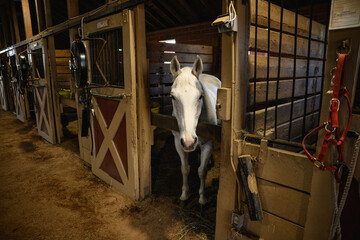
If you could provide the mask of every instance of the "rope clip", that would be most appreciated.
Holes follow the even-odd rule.
[[[330,131],[332,133],[334,133],[336,131],[336,127],[330,127],[332,128],[331,131],[328,129],[329,123],[330,122],[326,122],[325,125],[325,127],[324,127],[326,131]]]
[[[340,100],[336,98],[332,98],[330,101],[330,103],[329,110],[332,111],[331,106],[332,108],[332,103],[333,101],[337,101],[338,102],[337,113],[339,111],[340,105]]]

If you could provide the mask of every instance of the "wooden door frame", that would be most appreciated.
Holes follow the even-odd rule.
[[[49,116],[47,125],[49,134],[42,132],[40,128],[42,127],[38,125],[41,123],[38,122],[41,118],[41,114],[39,120],[36,113],[36,119],[37,123],[38,127],[38,131],[39,135],[46,139],[51,143],[56,144],[56,128],[54,116],[53,103],[53,94],[50,76],[49,65],[48,53],[47,48],[47,39],[44,38],[37,41],[30,43],[29,46],[30,53],[29,54],[29,63],[33,66],[32,51],[35,50],[42,49],[43,58],[44,78],[37,78],[35,73],[35,69],[36,68],[32,67],[32,73],[33,77],[38,80],[33,84],[34,94],[34,100],[37,101],[38,97],[36,87],[45,87],[47,95],[48,107],[48,112]],[[45,90],[44,92],[43,99],[45,95]],[[35,110],[38,111],[38,109]]]

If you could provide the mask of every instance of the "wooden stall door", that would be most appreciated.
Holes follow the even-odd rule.
[[[50,78],[48,69],[48,58],[46,48],[46,40],[44,39],[40,41],[31,44],[31,57],[36,84],[34,84],[34,95],[36,123],[37,125],[39,135],[54,145],[56,143],[55,132],[54,120],[53,113],[53,107],[50,86]]]
[[[15,49],[14,49],[9,52],[8,53],[9,59],[9,63],[11,75],[12,92],[14,99],[14,104],[15,112],[17,117],[20,121],[25,122],[26,118],[26,104],[24,96],[19,93],[19,87],[18,80],[16,77],[17,66],[16,63],[16,53]]]
[[[0,75],[0,99],[1,105],[3,110],[7,111],[8,109],[6,98],[6,94],[5,85],[4,81],[5,81],[2,75]],[[2,74],[1,72],[0,74]]]
[[[94,142],[94,158],[92,161],[92,169],[93,173],[122,192],[134,199],[139,199],[138,147],[137,130],[136,82],[135,61],[134,17],[132,10],[124,10],[123,12],[91,22],[84,24],[84,31],[90,37],[104,38],[107,42],[104,51],[100,53],[100,46],[104,43],[94,40],[89,43],[90,47],[91,65],[91,83],[104,85],[103,80],[94,63],[97,55],[100,54],[99,64],[107,79],[113,87],[96,88],[91,90],[93,95],[92,99],[93,111],[92,119]],[[117,52],[118,55],[109,53]]]
[[[15,108],[17,117],[20,121],[25,122],[26,118],[26,106],[25,95],[20,94],[19,89],[19,85],[17,81],[13,81],[13,88],[15,100]]]

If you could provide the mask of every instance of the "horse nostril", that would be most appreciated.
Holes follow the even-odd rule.
[[[182,137],[180,140],[182,146],[185,147],[185,143]]]
[[[198,139],[196,136],[194,139],[194,141],[193,145],[195,145],[197,143]]]

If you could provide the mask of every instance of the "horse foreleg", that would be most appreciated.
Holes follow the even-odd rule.
[[[200,183],[199,196],[200,194],[199,203],[202,204],[206,204],[207,200],[205,196],[205,190],[204,192],[205,186],[206,168],[212,153],[213,147],[213,142],[211,141],[209,141],[203,145],[200,146],[201,150],[201,163],[198,169],[198,174],[200,179]]]
[[[175,146],[178,153],[180,157],[181,161],[181,170],[183,177],[182,193],[180,197],[180,200],[184,201],[188,199],[189,195],[188,194],[189,189],[188,182],[188,176],[190,171],[190,167],[188,163],[188,153],[184,152],[181,146],[179,134],[174,134],[175,138]]]

